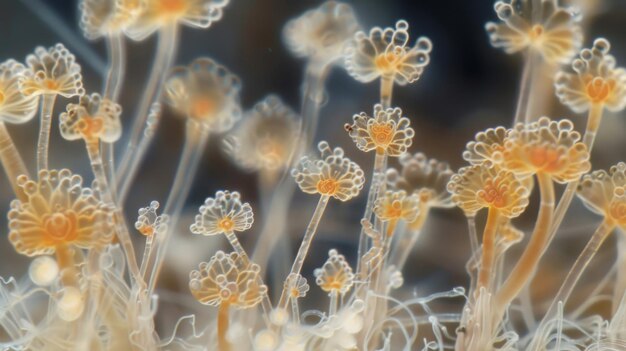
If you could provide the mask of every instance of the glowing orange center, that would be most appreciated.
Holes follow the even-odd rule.
[[[218,228],[224,231],[225,232],[229,232],[233,230],[235,222],[234,224],[234,222],[231,218],[227,217],[223,218],[218,222]]]
[[[146,236],[150,236],[154,234],[154,227],[150,225],[142,225],[142,226],[138,228],[138,230],[142,235]]]
[[[615,87],[616,83],[614,79],[608,79],[606,80],[601,77],[596,77],[592,78],[590,77],[586,79],[586,84],[585,88],[587,96],[592,102],[596,103],[600,103],[604,102],[609,98]]]
[[[375,59],[375,64],[378,70],[384,73],[392,73],[396,70],[398,65],[400,61],[400,57],[392,52],[383,53],[378,55]]]
[[[291,296],[295,298],[300,297],[300,293],[298,289],[296,288],[292,288],[291,291]]]
[[[539,146],[531,149],[529,155],[529,160],[532,165],[538,170],[542,170],[549,173],[558,171],[562,166],[562,151],[551,148]]]
[[[43,85],[46,89],[51,90],[57,90],[59,86],[59,85],[55,80],[49,79],[47,79],[43,81]]]
[[[73,242],[78,237],[77,226],[77,217],[74,211],[69,210],[64,212],[58,212],[45,216],[43,220],[44,238],[52,244]]]
[[[104,122],[103,122],[102,118],[96,117],[84,117],[79,120],[77,127],[78,129],[85,139],[91,139],[98,138],[103,130],[103,126]]]
[[[338,277],[331,276],[330,278],[329,276],[321,286],[322,290],[327,291],[336,291],[340,290],[343,286],[344,285],[342,280],[337,278]]]
[[[2,104],[5,100],[5,96],[3,92],[1,90],[0,93],[0,104]]]
[[[320,194],[327,195],[332,195],[336,193],[338,189],[339,185],[337,181],[333,179],[323,179],[317,182],[317,189]]]
[[[185,11],[188,5],[186,0],[159,0],[159,9],[161,13],[168,14],[177,14],[181,13]]]
[[[535,25],[530,29],[529,36],[531,41],[537,41],[538,38],[544,33],[544,29],[543,26],[539,25]]]
[[[197,98],[192,102],[191,111],[191,116],[195,118],[203,119],[208,118],[213,114],[216,109],[216,105],[212,99],[202,98]]]
[[[386,217],[392,219],[397,219],[401,217],[402,215],[402,205],[400,201],[396,200],[386,206],[385,213]]]
[[[496,208],[501,208],[507,206],[507,196],[508,186],[496,180],[487,181],[482,191],[478,191],[478,195],[482,200]]]
[[[370,128],[370,133],[371,137],[378,147],[386,148],[390,144],[392,140],[394,135],[392,126],[388,124],[373,124]]]

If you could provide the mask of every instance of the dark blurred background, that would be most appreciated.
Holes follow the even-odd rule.
[[[462,165],[461,153],[465,144],[478,131],[497,125],[508,125],[512,122],[522,64],[521,55],[510,56],[491,47],[484,29],[485,22],[496,19],[491,0],[366,0],[351,2],[363,28],[393,26],[397,19],[407,19],[411,37],[428,36],[434,44],[431,61],[419,82],[394,89],[393,104],[402,108],[416,130],[412,151],[422,151],[430,157],[448,161],[455,170]],[[226,66],[243,80],[242,105],[247,109],[270,93],[277,93],[297,112],[304,61],[291,56],[283,44],[282,28],[288,20],[321,3],[307,0],[233,0],[224,13],[224,17],[207,30],[183,28],[176,63],[183,65],[200,56],[210,56]],[[103,41],[88,42],[78,28],[79,15],[76,0],[0,0],[0,60],[14,58],[21,61],[38,45],[49,46],[61,41],[74,53],[82,66],[87,93],[100,90],[106,63],[106,51]],[[216,238],[194,238],[185,230],[203,199],[221,189],[237,190],[254,205],[258,203],[255,175],[240,171],[220,151],[220,140],[216,136],[205,154],[187,205],[187,218],[181,221],[180,244],[173,245],[171,272],[177,275],[163,283],[174,290],[186,290],[187,272],[201,260],[207,260],[223,242]],[[428,291],[444,290],[466,283],[464,265],[468,257],[466,228],[460,210],[434,212],[405,273],[407,285]],[[344,147],[348,155],[360,164],[369,176],[374,156],[357,150],[342,128],[354,113],[371,110],[378,99],[378,84],[359,84],[338,66],[327,81],[328,102],[320,114],[320,127],[316,138]],[[182,146],[183,122],[166,109],[163,122],[125,207],[129,220],[134,221],[136,210],[154,200],[165,202]],[[332,201],[303,272],[309,274],[325,260],[328,248],[337,247],[352,260],[365,196],[361,195],[357,200],[347,204]],[[585,21],[585,46],[589,46],[598,35],[609,39],[618,62],[626,62],[626,42],[623,35],[623,24],[626,17],[626,1],[578,0],[577,4],[590,14]],[[143,42],[128,41],[128,68],[122,98],[124,124],[128,127],[153,58],[156,40],[154,35]],[[605,117],[594,153],[594,168],[604,168],[624,159],[626,122],[622,113]],[[52,136],[51,163],[53,167],[68,167],[91,180],[87,157],[80,142],[65,142],[54,127]],[[297,194],[289,233],[297,244],[317,200],[314,196]],[[38,122],[33,121],[25,125],[9,127],[29,165],[33,169]],[[7,240],[0,243],[0,274],[20,275],[26,271],[26,260],[13,252]],[[568,235],[589,235],[599,219],[590,215],[576,202],[572,209],[582,214],[564,224]],[[579,129],[584,127],[584,118],[562,107],[554,99],[545,112],[551,116],[573,118]],[[12,194],[4,176],[0,174],[0,212],[6,213]],[[254,232],[243,234],[244,246],[250,249],[261,226],[257,224]],[[68,101],[60,97],[55,112],[59,113]],[[585,241],[579,241],[571,249],[577,253]],[[125,135],[118,145],[118,156],[125,144]],[[574,256],[563,255],[565,267]],[[520,224],[525,229],[532,228],[530,222]],[[0,220],[0,228],[6,228],[5,220]]]

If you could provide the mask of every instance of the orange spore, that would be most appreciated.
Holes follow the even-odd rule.
[[[336,193],[339,185],[337,181],[334,179],[321,179],[317,184],[317,189],[320,194],[325,195],[332,195]]]

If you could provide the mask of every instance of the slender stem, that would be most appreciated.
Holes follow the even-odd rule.
[[[40,109],[40,127],[37,150],[37,168],[38,172],[45,169],[48,169],[48,155],[50,132],[53,109],[56,98],[56,94],[43,94]]]
[[[565,306],[576,284],[579,280],[582,274],[595,255],[602,244],[616,226],[612,221],[605,219],[600,225],[594,233],[583,250],[579,255],[575,262],[571,267],[559,291],[555,297],[542,322],[542,324],[550,320],[556,314],[558,304],[561,303]]]
[[[497,321],[499,321],[503,312],[510,303],[518,294],[525,284],[533,277],[540,259],[543,255],[544,250],[550,244],[550,238],[549,234],[553,218],[554,206],[554,185],[549,175],[542,173],[537,174],[540,191],[541,200],[539,212],[535,228],[529,243],[512,271],[495,296],[494,315]]]
[[[593,145],[602,120],[603,115],[604,105],[602,104],[592,104],[589,110],[588,115],[586,129],[583,138],[583,142],[590,152],[592,151]]]
[[[127,182],[132,183],[133,179],[127,175],[129,175],[128,171],[141,162],[143,155],[136,152],[141,139],[145,138],[144,132],[149,111],[152,104],[160,99],[163,82],[173,63],[176,52],[178,33],[178,28],[176,23],[172,23],[160,30],[155,59],[135,117],[130,138],[125,152],[117,171],[117,177],[118,183],[123,184]]]
[[[492,274],[495,260],[495,242],[499,219],[500,215],[498,209],[491,207],[489,209],[487,221],[483,234],[483,238],[481,262],[478,278],[477,287],[479,290],[484,287],[488,291],[490,290]]]
[[[329,67],[320,65],[316,62],[309,62],[306,69],[301,109],[302,122],[298,135],[299,145],[293,149],[289,157],[288,166],[275,187],[273,196],[269,204],[269,208],[264,217],[264,225],[253,252],[253,261],[263,269],[266,267],[272,253],[279,239],[288,240],[288,236],[285,236],[289,207],[295,188],[295,184],[290,177],[289,171],[310,148],[316,133],[325,82],[329,71]]]
[[[479,249],[478,236],[476,226],[475,215],[470,215],[472,216],[467,216],[468,230],[471,253],[470,257],[477,253]]]
[[[299,304],[297,298],[293,297],[290,298],[291,302],[292,318],[292,322],[296,325],[300,325],[300,315]]]
[[[218,351],[231,351],[231,346],[226,337],[229,326],[229,302],[222,302],[218,309],[217,329],[218,339]],[[213,349],[214,345],[209,345],[209,349]]]
[[[617,266],[617,275],[614,290],[612,304],[612,310],[614,315],[620,307],[620,302],[623,298],[626,304],[626,236],[623,230],[620,230],[620,234],[617,241],[617,248],[618,256],[616,264]]]
[[[148,123],[144,131],[144,135],[139,144],[135,153],[138,155],[134,156],[139,159],[142,159],[147,151],[153,138],[160,121],[161,116],[160,103],[154,103],[150,115]],[[129,166],[124,178],[117,177],[117,182],[119,185],[117,189],[117,195],[118,203],[123,204],[129,192],[132,181],[135,177],[140,166],[138,162],[135,162]]]
[[[78,271],[76,270],[73,253],[72,249],[65,245],[59,245],[56,249],[55,254],[61,277],[61,280],[64,286],[69,287],[78,287]]]
[[[319,200],[313,215],[308,225],[300,247],[291,269],[290,274],[298,274],[300,273],[305,259],[321,219],[330,197],[326,195],[322,195]],[[288,299],[288,286],[285,286],[282,291],[280,301],[278,305],[281,308],[285,310]]]
[[[105,84],[103,96],[106,99],[117,102],[120,94],[126,67],[126,59],[124,35],[120,33],[113,33],[107,36],[107,47],[109,55],[109,61],[110,63]]]
[[[188,119],[186,126],[186,132],[185,143],[173,183],[167,200],[164,209],[164,213],[167,214],[169,219],[168,228],[163,235],[158,236],[153,244],[157,246],[153,250],[156,255],[154,259],[152,267],[149,267],[150,277],[148,288],[150,294],[154,289],[164,260],[167,247],[176,228],[177,223],[185,201],[191,188],[200,160],[208,141],[209,133],[209,129]]]
[[[379,153],[377,152],[375,157],[372,175],[372,179],[368,193],[366,206],[363,218],[368,220],[372,217],[374,204],[380,192],[381,184],[384,179],[384,170],[387,156],[386,153]],[[357,267],[357,275],[363,272],[364,266],[361,258],[368,251],[368,238],[363,227],[361,227],[359,238],[359,243],[357,253],[358,258]]]
[[[330,301],[329,302],[329,317],[333,316],[337,313],[338,303],[338,293],[336,290],[332,290],[329,294]]]
[[[568,183],[559,201],[554,214],[554,219],[550,235],[550,241],[555,236],[562,222],[574,196],[580,180],[577,180],[572,182]],[[603,104],[593,104],[588,113],[586,130],[583,137],[583,142],[587,147],[587,148],[591,153],[595,139],[598,130],[603,116]]]
[[[394,76],[381,76],[380,85],[380,102],[383,108],[386,109],[391,107],[392,94],[393,90]]]
[[[21,175],[26,175],[29,179],[30,177],[29,173],[20,154],[15,145],[6,127],[5,123],[0,121],[0,160],[17,198],[24,202],[27,198],[21,187],[17,186],[17,178]]]
[[[126,67],[126,59],[124,35],[120,33],[111,33],[107,38],[107,47],[109,55],[109,67],[105,83],[103,97],[113,102],[117,102],[123,85],[123,79]],[[101,144],[104,161],[105,159],[105,171],[114,196],[117,194],[117,182],[115,176],[114,143],[103,143]]]
[[[159,234],[155,233],[146,237],[146,242],[144,247],[144,251],[142,257],[142,261],[140,265],[140,274],[144,281],[148,281],[147,271],[147,267],[149,263],[149,260],[152,256],[154,236]]]
[[[125,254],[128,267],[132,278],[138,283],[142,281],[134,249],[126,221],[119,206],[114,202],[113,198],[104,169],[99,147],[99,143],[96,138],[95,140],[86,140],[86,145],[91,164],[91,167],[99,187],[105,203],[109,204],[114,208],[113,213],[113,220],[116,234]]]
[[[394,265],[398,270],[402,270],[419,237],[422,228],[427,218],[430,211],[430,207],[424,204],[420,204],[420,214],[416,220],[408,225],[408,228],[404,230],[401,237],[396,241],[389,260],[390,264]]]
[[[526,115],[526,111],[528,107],[528,103],[530,92],[530,82],[532,74],[533,68],[532,61],[532,53],[528,51],[528,55],[525,57],[525,61],[519,88],[518,98],[514,120],[513,126],[524,121]]]
[[[225,233],[225,235],[231,245],[236,253],[248,264],[250,262],[247,254],[240,243],[234,232],[230,231]]]

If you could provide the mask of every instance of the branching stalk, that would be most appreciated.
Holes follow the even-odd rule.
[[[123,79],[126,67],[126,59],[124,35],[120,33],[113,33],[107,36],[107,48],[109,55],[109,67],[103,91],[103,97],[113,102],[117,102],[123,85]],[[101,145],[106,174],[114,196],[117,194],[117,184],[115,176],[114,143],[108,143],[102,142]]]
[[[554,217],[554,221],[552,226],[550,235],[551,239],[555,236],[562,222],[574,196],[580,180],[578,180],[568,183],[561,197],[555,211]],[[593,147],[594,141],[602,119],[603,113],[603,104],[593,104],[590,109],[588,114],[586,130],[583,137],[583,142],[587,147],[590,153]]]
[[[536,224],[531,239],[514,268],[495,296],[494,315],[495,319],[494,327],[500,321],[506,308],[519,293],[524,286],[533,277],[540,259],[550,242],[550,229],[552,224],[554,209],[554,185],[549,175],[542,173],[537,173],[541,199],[540,208]]]
[[[143,155],[136,152],[141,139],[145,138],[144,131],[147,125],[147,121],[150,107],[154,102],[160,99],[162,87],[167,73],[168,73],[173,63],[177,47],[178,29],[176,22],[160,29],[155,59],[135,117],[129,141],[123,157],[117,170],[117,182],[121,188],[128,188],[127,183],[132,183],[134,177],[130,177],[128,171],[141,162]]]
[[[148,290],[150,293],[154,290],[159,273],[165,258],[165,252],[173,234],[185,201],[191,188],[200,160],[208,141],[209,135],[209,129],[206,127],[189,120],[186,125],[186,130],[185,143],[173,183],[163,211],[167,215],[170,220],[168,227],[164,234],[157,237],[154,243],[155,247],[151,250],[156,254],[152,265],[149,264],[148,271],[150,275]]]
[[[593,258],[604,241],[611,233],[615,227],[615,224],[610,220],[605,219],[600,225],[594,233],[583,250],[579,255],[575,262],[571,267],[560,289],[556,295],[550,307],[546,313],[542,322],[539,330],[551,319],[556,315],[558,304],[561,303],[565,306],[573,290],[586,268]]]
[[[94,175],[102,194],[104,202],[113,207],[113,219],[116,235],[124,251],[131,278],[137,283],[143,284],[134,249],[126,221],[120,207],[114,202],[112,193],[107,180],[99,148],[99,141],[97,140],[86,140],[86,145],[92,168]]]
[[[374,204],[381,191],[381,185],[384,180],[384,171],[387,157],[386,153],[380,153],[376,152],[376,153],[372,175],[372,179],[368,193],[366,206],[363,218],[369,221],[372,216]],[[361,227],[359,238],[359,243],[357,253],[358,258],[357,267],[357,274],[362,274],[363,269],[365,269],[364,264],[362,261],[362,257],[368,249],[368,238],[363,227]]]

